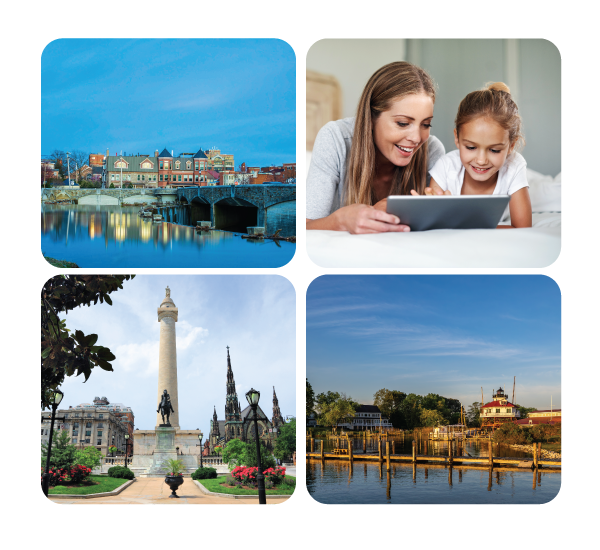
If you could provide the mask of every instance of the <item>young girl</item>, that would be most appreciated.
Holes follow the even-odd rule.
[[[455,143],[458,149],[443,156],[430,171],[431,179],[429,194],[473,195],[486,194],[507,194],[511,196],[509,205],[511,224],[499,227],[532,227],[532,214],[526,175],[526,161],[515,149],[524,141],[521,131],[521,120],[517,106],[511,97],[509,88],[503,83],[499,82],[488,85],[485,89],[468,94],[461,102],[455,122]]]

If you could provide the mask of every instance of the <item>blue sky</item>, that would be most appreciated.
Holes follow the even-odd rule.
[[[92,402],[95,396],[106,396],[110,401],[132,407],[137,429],[154,429],[157,404],[159,325],[156,312],[165,294],[165,286],[170,286],[172,298],[179,311],[179,319],[176,325],[180,425],[184,429],[200,429],[207,434],[215,405],[219,419],[224,418],[226,387],[227,346],[228,344],[239,398],[243,408],[246,401],[244,395],[252,386],[261,392],[260,405],[270,418],[272,411],[272,385],[276,388],[283,417],[296,414],[295,389],[295,290],[288,280],[279,276],[185,276],[179,275],[157,276],[139,275],[123,284],[123,289],[111,294],[113,305],[102,304],[74,309],[66,315],[67,327],[99,335],[98,344],[108,346],[116,356],[111,373],[96,367],[86,383],[79,377],[67,378],[63,386],[65,407]]]
[[[224,153],[234,154],[236,168],[243,161],[252,167],[295,161],[296,107],[295,82],[295,56],[291,47],[283,41],[271,39],[253,40],[189,40],[62,39],[50,43],[42,54],[42,155],[49,155],[54,149],[104,153],[108,147],[111,153],[151,154],[166,147],[176,155],[216,147]]]
[[[313,282],[307,291],[307,376],[316,394],[327,390],[344,392],[363,404],[371,404],[375,392],[382,388],[424,395],[430,392],[461,400],[465,406],[481,399],[481,386],[486,402],[491,400],[491,391],[501,386],[512,394],[513,375],[517,377],[515,399],[518,404],[542,409],[549,408],[552,395],[554,408],[560,407],[561,324],[560,291],[552,279],[542,276],[380,276],[322,276]]]

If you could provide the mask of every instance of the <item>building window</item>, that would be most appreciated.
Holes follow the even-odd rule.
[[[163,161],[160,161],[159,163],[159,167],[162,171],[163,167]]]
[[[76,429],[74,429],[72,435],[74,436],[78,436],[78,430]]]
[[[500,409],[496,409],[496,413],[500,413]]]
[[[101,430],[97,432],[97,437],[101,438],[102,436],[102,432]]]
[[[103,419],[103,414],[99,414],[98,417],[99,419]]]
[[[86,430],[86,431],[85,435],[87,436],[91,436],[91,430]]]
[[[180,163],[178,160],[175,164],[176,169],[180,169]]]
[[[72,443],[75,444],[77,443],[77,438],[75,437],[72,438]]]
[[[181,175],[178,176],[178,181],[181,182],[182,180],[181,179]]]
[[[195,170],[198,170],[199,168],[199,163],[197,162],[195,162]]]
[[[41,429],[41,435],[44,435],[44,429]]]
[[[100,446],[101,444],[101,440],[99,440],[101,439],[97,440],[97,445]]]
[[[159,180],[162,181],[163,181],[163,177],[162,173],[159,177]]]
[[[85,438],[85,443],[89,444],[90,443],[90,439],[88,437],[86,440]]]
[[[90,413],[88,413],[87,417],[90,418],[92,418],[92,414]]]
[[[86,428],[90,428],[92,427],[92,423],[91,422],[87,422],[86,424]]]
[[[100,429],[101,428],[103,428],[103,423],[101,423],[103,422],[99,423],[97,427]]]
[[[67,419],[69,415],[67,414],[65,414],[64,418]]]
[[[142,175],[142,181],[145,181],[145,175]]]
[[[76,429],[79,427],[79,423],[77,422],[76,421],[73,425],[73,428]]]

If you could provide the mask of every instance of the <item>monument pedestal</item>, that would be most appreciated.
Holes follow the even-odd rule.
[[[164,477],[168,472],[161,467],[167,459],[177,459],[183,462],[185,476],[192,473],[199,467],[199,460],[197,443],[199,431],[195,430],[179,430],[173,427],[166,427],[158,425],[154,430],[135,430],[134,435],[134,455],[131,465],[131,469],[137,477]],[[175,448],[179,446],[179,454]]]
[[[178,457],[175,442],[175,428],[162,426],[155,429],[155,441],[156,441],[152,464],[150,467],[147,475],[152,476],[163,476],[168,473],[166,468],[162,468],[165,461],[169,459],[177,459]]]

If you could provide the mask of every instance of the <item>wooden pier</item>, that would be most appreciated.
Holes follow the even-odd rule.
[[[383,438],[378,441],[378,454],[367,454],[363,439],[363,453],[355,454],[351,444],[345,449],[334,449],[334,452],[324,452],[324,446],[321,441],[320,452],[315,452],[315,440],[311,438],[309,447],[311,451],[306,453],[307,459],[315,459],[323,461],[332,459],[352,462],[357,461],[385,463],[388,471],[391,467],[391,462],[411,462],[415,464],[439,464],[449,466],[456,464],[465,465],[484,465],[488,468],[500,467],[537,468],[545,467],[550,468],[561,468],[561,460],[541,460],[541,443],[537,445],[533,458],[494,457],[492,453],[492,442],[488,440],[488,456],[475,457],[455,455],[450,444],[447,456],[417,455],[417,443],[413,440],[412,455],[402,455],[394,453],[394,442],[390,443]]]

